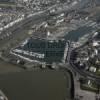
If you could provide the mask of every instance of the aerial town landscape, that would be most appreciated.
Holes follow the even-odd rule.
[[[0,100],[100,100],[100,0],[0,0]]]

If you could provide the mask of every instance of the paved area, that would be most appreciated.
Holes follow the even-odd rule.
[[[76,98],[80,98],[80,100],[97,100],[95,99],[96,95],[94,92],[90,92],[86,91],[80,89],[80,82],[78,81],[79,77],[78,76],[80,75],[76,75],[76,77],[74,77],[74,83],[75,87],[74,85],[75,89],[75,96]]]

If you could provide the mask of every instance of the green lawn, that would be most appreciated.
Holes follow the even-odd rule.
[[[92,80],[89,86],[88,84],[88,80],[84,79],[83,80],[82,78],[83,82],[81,80],[80,87],[82,90],[85,90],[93,92],[98,92],[98,85],[93,81]]]
[[[80,87],[82,90],[85,90],[93,92],[98,92],[98,89],[95,87],[91,86],[91,87],[85,84],[81,84]]]

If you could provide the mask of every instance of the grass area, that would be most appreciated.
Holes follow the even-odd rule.
[[[82,90],[85,90],[93,92],[98,92],[98,89],[94,86],[90,86],[86,84],[81,84],[80,87]]]
[[[87,80],[82,78],[80,82],[80,88],[83,90],[91,91],[92,92],[96,92],[97,94],[98,90],[98,86],[95,82],[91,80]]]

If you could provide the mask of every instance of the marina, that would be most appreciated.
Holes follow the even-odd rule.
[[[11,51],[11,55],[12,54],[16,56],[19,56],[20,58],[24,57],[24,59],[29,59],[30,63],[32,60],[38,60],[38,61],[50,63],[55,62],[62,62],[62,60],[64,55],[65,45],[67,49],[68,47],[69,46],[65,44],[69,44],[64,40],[55,40],[51,41],[51,40],[38,39],[30,38],[28,42],[25,43],[27,44],[22,45],[23,43]]]

